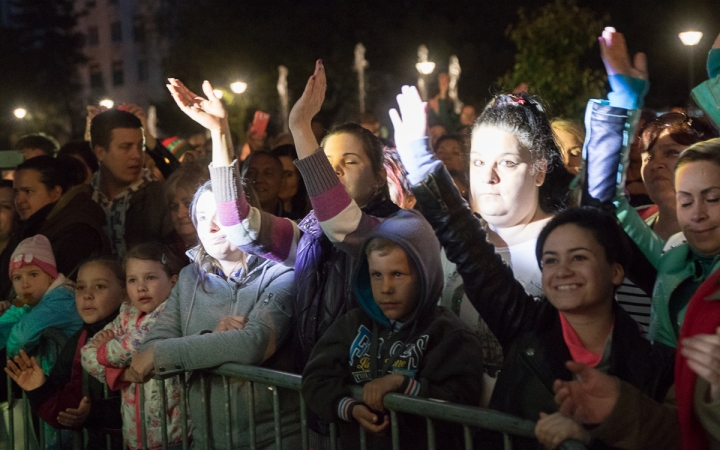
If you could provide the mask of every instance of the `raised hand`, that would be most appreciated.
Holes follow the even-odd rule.
[[[214,331],[242,330],[248,321],[245,317],[241,316],[223,316]]]
[[[46,377],[39,365],[37,363],[34,357],[29,358],[24,350],[20,350],[19,355],[15,356],[14,360],[8,359],[6,368],[4,368],[5,372],[9,376],[25,391],[32,391],[42,386],[46,382]]]
[[[363,402],[370,408],[376,411],[382,411],[384,408],[383,403],[383,399],[386,394],[393,392],[397,392],[400,388],[404,380],[404,376],[397,374],[389,374],[366,383],[363,387]]]
[[[537,423],[535,429],[535,435],[539,442],[547,449],[552,450],[556,448],[564,441],[570,439],[574,439],[582,442],[586,444],[590,442],[591,438],[590,434],[583,428],[583,426],[572,419],[559,413],[550,414],[540,413],[540,419]]]
[[[599,38],[599,42],[602,59],[608,75],[612,75],[619,74],[641,79],[648,80],[647,58],[644,53],[637,53],[631,63],[625,39],[623,34],[618,32],[612,27],[606,27]]]
[[[366,405],[358,404],[353,407],[352,415],[359,424],[367,430],[373,433],[383,435],[386,430],[387,430],[389,423],[388,415],[379,415],[370,410]]]
[[[438,85],[440,93],[440,98],[446,98],[449,90],[450,82],[449,74],[444,72],[439,74],[437,79],[438,81]]]
[[[579,381],[567,381],[555,380],[553,387],[555,394],[555,401],[559,406],[560,413],[583,424],[595,424],[600,423],[608,417],[617,403],[619,392],[618,380],[584,364],[569,361],[565,364],[569,370],[578,375]]]
[[[395,142],[399,152],[400,150],[412,141],[424,138],[427,134],[427,116],[426,111],[427,103],[423,102],[415,86],[403,86],[400,94],[396,97],[398,102],[399,110],[392,108],[389,113],[395,132]]]
[[[172,78],[168,78],[169,84],[166,85],[177,104],[184,113],[201,125],[210,130],[221,130],[224,124],[227,120],[227,113],[221,100],[216,97],[213,92],[213,88],[209,81],[204,81],[202,85],[203,91],[207,98],[199,96],[188,89],[180,80]]]
[[[310,125],[313,117],[320,112],[325,96],[327,86],[325,70],[321,60],[317,60],[314,73],[309,79],[302,95],[293,107],[289,115],[289,125],[291,129]]]
[[[684,339],[681,343],[681,353],[687,360],[687,364],[696,374],[710,383],[712,400],[716,400],[720,399],[720,327],[718,327],[715,334],[700,334]]]
[[[57,418],[57,422],[61,425],[68,428],[79,428],[84,424],[88,417],[91,409],[91,403],[88,397],[83,397],[78,407],[79,408],[67,408],[64,412],[60,412]]]
[[[94,346],[99,347],[104,344],[115,338],[115,333],[111,330],[101,330],[92,338],[91,342]]]

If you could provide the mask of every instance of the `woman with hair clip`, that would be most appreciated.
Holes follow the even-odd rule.
[[[200,241],[194,249],[193,263],[182,270],[163,311],[148,334],[126,373],[132,382],[144,382],[154,374],[166,376],[214,368],[227,363],[262,366],[281,371],[293,371],[292,347],[287,344],[291,328],[293,271],[290,267],[242,252],[228,238],[229,231],[218,222],[218,212],[211,183],[207,182],[195,192],[191,208],[191,216]],[[256,383],[252,389],[250,383],[231,381],[231,417],[226,416],[226,394],[222,376],[193,373],[189,380],[189,407],[192,412],[193,448],[229,449],[250,446],[249,420],[247,406],[250,396],[254,394],[257,449],[275,448],[275,426],[273,416],[273,394],[266,386]],[[299,448],[300,415],[297,395],[280,394],[280,411],[283,448]],[[227,447],[226,424],[232,422],[232,447]],[[203,376],[209,388],[209,397],[203,391]]]
[[[314,209],[297,225],[290,220],[279,218],[250,206],[245,200],[236,162],[232,162],[226,113],[221,102],[212,95],[212,86],[207,82],[203,83],[204,98],[195,95],[178,80],[170,79],[169,88],[179,107],[192,118],[210,130],[213,137],[213,162],[210,170],[215,198],[218,203],[218,219],[227,231],[228,239],[247,253],[259,255],[295,268],[295,278],[296,370],[303,369],[316,342],[336,319],[358,305],[350,289],[355,257],[360,255],[363,242],[379,221],[400,210],[389,198],[385,169],[383,165],[383,146],[379,139],[357,124],[346,124],[333,128],[324,139],[321,148],[312,132],[311,120],[320,110],[325,97],[326,81],[322,61],[317,61],[314,74],[310,77],[303,94],[290,112],[290,125],[299,158],[296,164],[304,180]],[[328,426],[309,417],[311,427],[322,436],[329,436]]]
[[[552,415],[557,411],[553,398],[552,384],[555,379],[571,380],[573,374],[564,366],[567,360],[580,361],[617,376],[642,389],[648,387],[651,377],[650,344],[642,338],[634,321],[614,300],[615,293],[622,281],[629,262],[628,241],[612,216],[593,209],[573,208],[552,215],[551,197],[539,197],[535,211],[529,208],[523,232],[538,227],[531,250],[540,278],[541,299],[531,295],[518,277],[515,266],[504,263],[493,244],[493,238],[460,195],[443,165],[428,151],[424,134],[424,105],[414,87],[403,87],[403,93],[397,97],[403,119],[394,109],[391,113],[397,134],[398,150],[408,169],[413,191],[425,216],[432,225],[450,261],[455,263],[465,285],[468,298],[501,345],[505,360],[489,404],[491,408],[531,420]],[[533,162],[528,150],[519,148],[518,139],[502,128],[485,125],[473,134],[473,169],[482,185],[472,186],[474,203],[498,225],[509,210],[505,198],[517,198],[519,189],[531,193],[540,186],[523,184],[519,180],[540,181],[538,173],[547,163],[541,159]],[[525,108],[529,96],[507,96],[503,104],[491,104],[490,108]],[[477,147],[491,143],[493,134],[503,148],[495,153]],[[513,441],[516,448],[536,448],[537,443],[518,438]],[[498,227],[502,235],[512,237],[511,231]],[[575,438],[587,438],[580,428]]]

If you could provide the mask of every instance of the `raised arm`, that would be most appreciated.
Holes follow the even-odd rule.
[[[714,42],[713,46],[708,55],[707,64],[707,68],[709,79],[700,84],[692,90],[692,97],[698,105],[704,111],[715,127],[720,130],[720,33]]]
[[[468,298],[503,346],[515,337],[527,323],[534,323],[542,303],[535,301],[515,278],[512,271],[495,252],[494,246],[489,243],[480,221],[473,213],[458,191],[443,164],[432,155],[426,146],[424,106],[415,88],[404,86],[397,100],[403,117],[395,109],[390,112],[396,132],[396,142],[402,161],[409,173],[408,178],[425,217],[433,227],[450,261],[456,264],[464,283]]]
[[[197,122],[210,130],[213,143],[212,155],[213,159],[209,169],[220,222],[227,230],[230,241],[245,252],[293,266],[300,233],[295,223],[288,219],[277,217],[249,205],[245,196],[239,172],[238,163],[234,156],[226,110],[220,99],[214,96],[212,86],[207,80],[202,87],[207,99],[194,94],[179,80],[170,78],[167,86],[180,109]]]

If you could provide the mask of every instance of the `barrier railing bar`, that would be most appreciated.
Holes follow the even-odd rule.
[[[24,442],[24,450],[30,450],[31,428],[32,421],[29,409],[29,403],[28,403],[25,391],[23,391],[21,397],[20,401],[22,406],[23,412],[23,418],[24,424],[23,428]]]
[[[361,426],[359,426],[360,440],[360,446],[361,450],[367,450],[367,434],[365,428]]]
[[[202,419],[204,426],[204,428],[207,432],[205,437],[205,444],[204,446],[205,450],[209,450],[210,438],[211,440],[212,432],[209,427],[209,409],[207,403],[207,398],[208,392],[206,388],[206,375],[203,371],[200,375],[201,404],[202,408]]]
[[[249,424],[250,446],[250,450],[256,450],[256,445],[255,414],[254,416],[255,408],[255,404],[254,391],[255,387],[254,382],[249,380],[249,394],[248,398]]]
[[[159,391],[160,391],[162,409],[161,418],[161,441],[163,450],[167,450],[168,446],[168,435],[167,437],[168,427],[167,418],[168,406],[166,393],[165,380],[153,380],[152,382],[157,382],[160,387]],[[139,389],[144,390],[144,385]],[[143,408],[144,410],[144,405],[141,405]]]
[[[431,418],[426,418],[427,437],[428,441],[428,450],[436,450],[436,441],[434,424]]]
[[[188,416],[187,395],[186,386],[188,379],[188,374],[181,374],[180,393],[181,397],[180,401],[181,411],[181,422],[182,436],[182,450],[188,450],[188,429],[187,424],[188,420]]]
[[[14,419],[14,399],[13,395],[12,382],[10,377],[8,377],[7,387],[8,409],[9,440],[11,445],[10,447],[14,449],[15,447]]]
[[[309,439],[307,427],[307,416],[306,405],[302,393],[298,392],[300,403],[301,430],[302,450],[309,450]]]
[[[465,450],[472,450],[473,448],[473,443],[472,434],[469,426],[467,425],[463,425],[463,433]]]
[[[331,450],[337,450],[337,442],[338,438],[337,433],[337,426],[334,422],[329,425],[330,431],[330,444]]]
[[[106,450],[112,450],[112,443],[110,435],[106,433]],[[103,398],[107,400],[109,397],[109,389],[108,385],[104,383],[103,386]],[[59,434],[58,436],[60,440],[61,435]],[[60,448],[62,448],[62,445],[60,445]]]
[[[232,449],[232,419],[230,407],[231,398],[230,393],[230,389],[229,380],[227,376],[223,376],[223,386],[225,394],[225,414],[228,419],[226,422],[226,444],[228,449]]]
[[[503,433],[503,449],[506,450],[512,450],[512,442],[510,437],[507,433]]]
[[[145,406],[144,391],[144,385],[140,384],[136,386],[139,393],[140,417],[141,438],[140,445],[143,450],[145,450],[148,448],[147,437],[146,422],[145,411],[144,404]]]
[[[279,389],[277,386],[270,386],[269,388],[273,393],[273,411],[275,431],[276,448],[279,450],[282,450],[282,433],[280,417],[280,412]]]
[[[400,450],[400,441],[398,420],[396,411],[391,409],[390,412],[390,421],[392,442],[392,446],[393,450]]]

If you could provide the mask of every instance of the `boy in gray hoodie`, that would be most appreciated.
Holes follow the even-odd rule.
[[[316,345],[303,374],[302,393],[309,407],[325,420],[340,423],[340,438],[344,449],[359,447],[357,422],[368,431],[368,448],[390,448],[389,419],[383,412],[383,398],[385,394],[395,392],[417,397],[431,398],[475,406],[479,405],[482,385],[482,350],[478,340],[450,310],[437,305],[443,286],[443,273],[440,260],[440,245],[431,227],[417,211],[401,211],[380,224],[365,243],[364,253],[367,257],[360,260],[353,282],[353,288],[361,307],[349,312],[334,323]],[[422,417],[400,415],[400,431],[404,448],[423,448],[428,445]],[[460,436],[452,431],[455,427],[441,426],[435,429],[445,448]],[[363,386],[363,402],[351,398],[350,386],[354,384]]]

